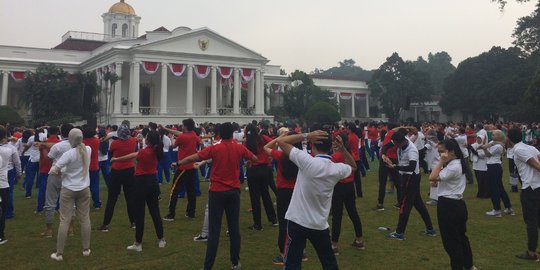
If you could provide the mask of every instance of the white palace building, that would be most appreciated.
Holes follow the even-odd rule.
[[[121,0],[102,15],[104,26],[104,34],[69,31],[62,38],[62,42],[52,49],[34,48],[14,46],[0,46],[0,67],[2,83],[1,87],[0,104],[12,106],[25,115],[29,112],[19,106],[19,96],[26,71],[32,72],[42,63],[52,63],[70,73],[97,71],[99,85],[105,90],[99,100],[110,100],[110,105],[102,104],[100,123],[117,124],[126,119],[135,124],[143,124],[151,121],[163,123],[177,123],[188,116],[198,122],[216,122],[233,121],[244,123],[254,120],[274,119],[266,114],[269,108],[282,105],[281,93],[289,88],[290,82],[286,75],[280,75],[280,66],[268,65],[269,60],[260,54],[222,36],[208,28],[193,29],[186,27],[179,27],[171,31],[162,27],[139,36],[139,23],[141,19],[130,5]],[[362,120],[369,120],[369,91],[364,81],[319,77],[313,77],[314,82],[322,88],[334,92],[340,106],[343,119],[358,118]],[[107,71],[116,73],[120,78],[113,87],[101,77]]]

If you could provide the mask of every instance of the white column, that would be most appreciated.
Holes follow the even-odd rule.
[[[227,86],[226,95],[226,103],[225,101],[226,106],[232,106],[232,100],[231,102],[232,96],[232,89]]]
[[[355,106],[355,94],[353,91],[351,94],[351,99],[352,99],[351,103],[352,109],[352,118],[355,118],[356,117]]]
[[[233,110],[233,114],[238,115],[240,114],[240,86],[240,76],[239,69],[235,69],[234,72],[234,93]]]
[[[223,100],[223,89],[222,78],[220,77],[218,77],[218,91],[217,95],[218,97],[217,104],[218,108],[222,108],[224,107]]]
[[[254,78],[248,83],[247,96],[247,106],[248,108],[252,108],[254,106],[255,100],[254,102],[255,92],[255,82],[256,78]]]
[[[211,85],[210,104],[210,114],[214,115],[217,114],[217,72],[216,67],[211,67]]]
[[[122,62],[119,62],[115,63],[115,68],[118,79],[115,85],[114,94],[114,114],[121,114],[121,109],[122,89],[122,78],[121,80],[122,74]]]
[[[1,100],[0,104],[3,106],[5,106],[7,105],[8,93],[8,87],[9,75],[9,71],[3,71],[2,87]]]
[[[369,96],[370,95],[366,94],[366,117],[369,118],[370,116],[370,107],[369,100]]]
[[[140,87],[140,63],[138,62],[133,62],[132,65],[132,72],[133,78],[131,82],[130,89],[130,97],[129,97],[132,104],[131,110],[131,114],[139,114],[139,109]]]
[[[341,115],[340,99],[340,92],[336,91],[336,97],[338,109],[338,111],[340,114]]]
[[[188,65],[187,70],[187,85],[186,104],[186,114],[193,114],[193,67],[192,65]]]
[[[270,88],[268,88],[264,91],[266,96],[265,99],[265,107],[263,111],[266,112],[270,109]]]
[[[264,89],[262,84],[263,80],[261,79],[262,75],[262,74],[261,70],[257,70],[255,80],[256,78],[256,82],[255,89],[256,87],[255,98],[255,113],[256,115],[260,115],[264,114],[264,110],[263,105],[264,107],[263,101],[264,97],[263,92]]]
[[[160,114],[167,114],[168,110],[167,110],[168,80],[168,64],[166,63],[162,63],[161,66],[161,83],[160,104]]]

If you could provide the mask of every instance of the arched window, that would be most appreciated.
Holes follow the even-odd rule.
[[[123,24],[122,27],[122,37],[127,37],[128,35],[128,26],[127,24]]]
[[[112,30],[111,34],[113,38],[114,37],[116,36],[117,25],[115,22],[112,26]]]

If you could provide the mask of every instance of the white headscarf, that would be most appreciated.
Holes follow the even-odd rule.
[[[89,165],[90,161],[88,156],[86,147],[82,142],[83,138],[83,134],[81,130],[76,128],[74,128],[69,132],[68,139],[71,146],[71,147],[76,148],[79,155],[83,163],[83,169],[82,171],[83,175],[87,173],[88,173]]]

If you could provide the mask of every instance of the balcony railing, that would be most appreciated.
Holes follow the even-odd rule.
[[[63,42],[68,39],[92,40],[95,41],[104,41],[110,38],[111,36],[99,33],[84,32],[78,31],[68,31],[67,33],[62,36],[62,42]]]
[[[142,106],[139,108],[139,112],[143,115],[161,115],[161,107],[154,107]],[[167,107],[167,114],[172,115],[183,115],[186,111],[186,107]],[[211,108],[207,107],[198,107],[193,109],[193,114],[198,115],[211,115]],[[229,107],[222,107],[217,109],[217,115],[234,115],[234,109]],[[254,115],[254,109],[252,108],[240,108],[240,115]]]

